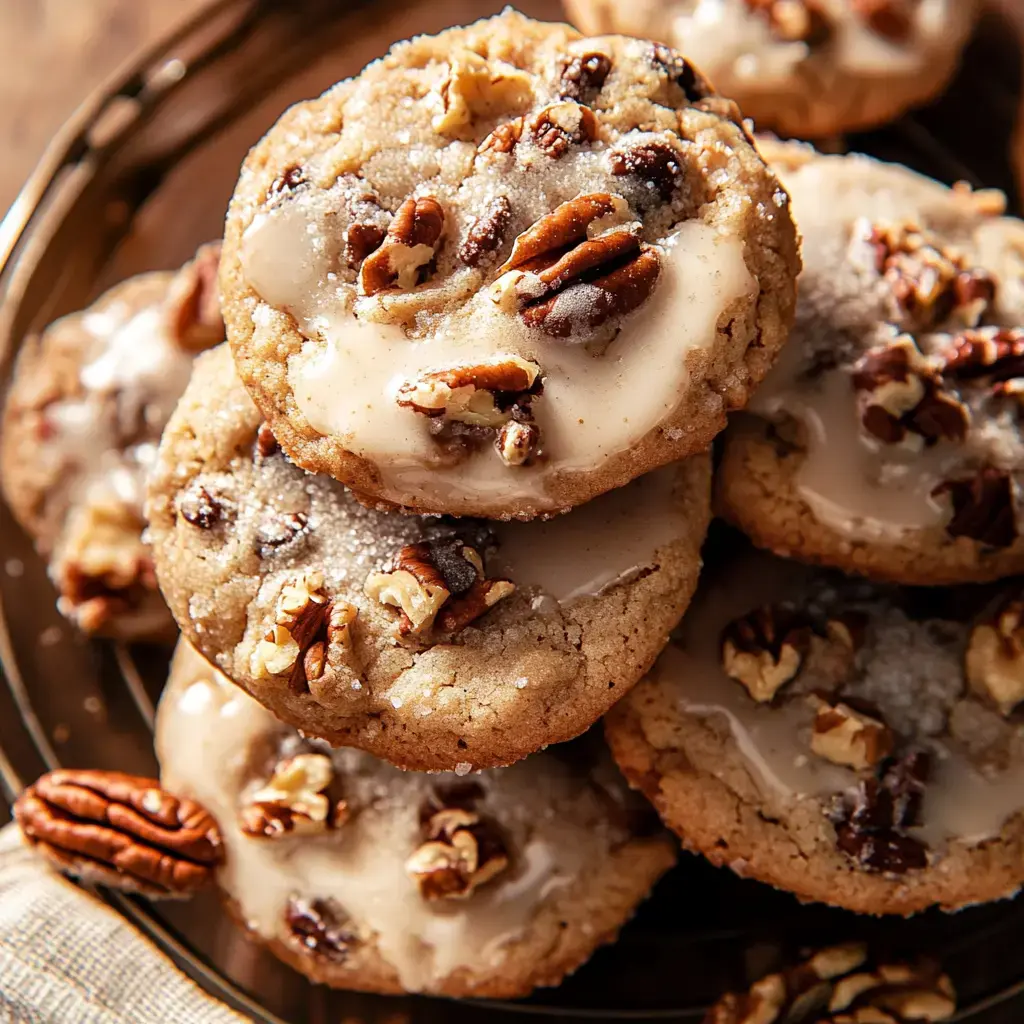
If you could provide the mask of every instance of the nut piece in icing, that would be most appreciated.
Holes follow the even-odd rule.
[[[770,702],[782,687],[796,676],[801,667],[810,636],[809,625],[792,613],[783,609],[767,607],[758,609],[730,623],[723,632],[721,649],[723,670],[731,677],[744,685],[752,698],[759,702]]]
[[[842,701],[833,705],[822,700],[818,706],[812,728],[811,747],[813,753],[836,764],[846,766],[858,771],[874,767],[891,753],[894,743],[892,732],[882,721],[856,710]]]
[[[971,633],[965,663],[967,680],[971,691],[998,709],[1003,716],[1008,716],[1024,699],[1024,602],[1018,599],[1005,604],[992,621],[976,625]]]
[[[406,871],[418,886],[422,897],[427,900],[465,898],[505,870],[509,863],[502,839],[493,824],[482,818],[473,810],[461,807],[436,809],[423,824],[425,842],[406,860]]]
[[[157,780],[113,772],[90,770],[56,770],[43,776],[21,794],[14,805],[14,816],[28,842],[60,871],[114,888],[155,897],[186,897],[207,884],[222,856],[222,841],[215,821],[202,807],[190,800],[180,800],[162,789]]]
[[[362,294],[372,296],[381,291],[393,288],[408,290],[420,283],[439,246],[445,228],[445,211],[437,200],[428,196],[406,199],[395,213],[382,244],[363,260],[359,275],[359,287]]]
[[[347,807],[343,801],[332,807],[327,791],[334,778],[333,762],[326,754],[304,753],[277,762],[268,781],[252,794],[240,813],[241,830],[248,836],[275,839],[291,834],[319,834],[341,824],[347,816]]]
[[[935,496],[949,495],[954,514],[946,526],[946,532],[953,537],[967,537],[995,548],[1010,547],[1018,537],[1015,483],[1009,474],[993,467],[985,467],[973,475],[945,481],[935,489]]]

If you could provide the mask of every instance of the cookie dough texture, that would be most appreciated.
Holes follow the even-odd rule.
[[[510,763],[549,743],[566,740],[585,730],[648,669],[684,610],[696,583],[709,512],[710,465],[705,455],[660,472],[658,494],[643,480],[599,502],[623,502],[606,522],[598,503],[544,524],[497,524],[497,553],[488,554],[493,538],[482,525],[368,510],[330,477],[306,475],[279,452],[263,456],[256,441],[262,418],[232,373],[231,354],[225,347],[198,359],[193,378],[164,435],[148,503],[159,584],[184,634],[226,674],[287,723],[333,743],[357,746],[409,769],[467,769]],[[398,611],[367,595],[364,583],[408,544],[457,534],[478,547],[488,578],[510,579],[516,590],[466,627],[401,637]],[[324,596],[359,613],[350,627],[349,645],[329,643],[322,675],[294,682],[294,664],[261,665],[264,638],[276,636],[283,590],[312,573],[321,575]],[[563,568],[548,581],[554,590],[574,578],[573,590],[554,595],[531,581],[540,580],[548,558]]]
[[[45,558],[60,596],[58,607],[84,631],[132,639],[172,635],[174,626],[156,586],[149,549],[142,539],[144,482],[164,425],[187,382],[194,353],[224,339],[213,290],[219,246],[208,245],[182,270],[141,274],[115,286],[85,310],[63,317],[22,346],[4,407],[0,462],[0,478],[9,507]]]
[[[839,768],[809,748],[811,712],[801,712],[799,704],[810,691],[827,692],[827,657],[803,668],[768,704],[758,706],[711,656],[720,652],[718,637],[731,615],[769,601],[763,585],[773,574],[772,560],[762,556],[729,580],[731,600],[709,616],[704,592],[684,624],[682,648],[667,651],[653,673],[606,717],[606,736],[623,774],[649,798],[686,847],[739,874],[790,891],[801,899],[833,904],[859,913],[910,915],[934,905],[950,910],[1014,895],[1024,881],[1024,817],[1020,783],[1024,757],[1019,724],[978,702],[964,684],[962,660],[968,628],[939,617],[909,619],[859,584],[832,583],[832,588],[854,586],[852,607],[875,609],[848,694],[861,693],[899,735],[895,756],[901,756],[899,743],[939,744],[956,753],[925,788],[920,830],[903,833],[931,838],[926,865],[898,873],[869,870],[838,848],[836,828],[829,819],[832,796],[873,773]],[[977,834],[940,839],[939,818]],[[798,610],[815,607],[805,596],[789,606]],[[803,715],[799,729],[779,719]],[[977,603],[961,591],[958,607]],[[819,595],[827,591],[829,577],[822,577]],[[956,599],[944,601],[947,611],[957,609]],[[743,601],[743,580],[752,596]]]
[[[1024,316],[1024,230],[1019,220],[1002,216],[1002,197],[998,193],[951,189],[902,168],[861,156],[822,156],[809,147],[761,140],[762,149],[790,191],[804,241],[805,264],[796,319],[789,346],[748,413],[735,418],[727,432],[716,482],[716,509],[760,545],[779,554],[882,580],[921,585],[993,580],[1024,571],[1024,542],[1019,535],[1019,489],[1024,456],[1017,397],[994,397],[994,377],[1015,388],[1015,368],[1004,361],[973,378],[942,367],[943,360],[973,335],[984,345],[1003,340],[1013,343]],[[934,361],[942,392],[967,410],[968,425],[962,438],[934,443],[908,433],[904,445],[880,443],[863,430],[852,376],[868,351],[909,338]],[[961,306],[943,323],[912,324],[892,298],[901,281],[880,275],[866,246],[876,224],[916,223],[940,250],[957,254],[971,271],[987,275],[995,292],[973,334],[965,325]],[[990,471],[1007,476],[1003,492],[976,494],[960,514],[941,490],[948,480],[968,480]]]
[[[241,378],[286,452],[304,469],[330,474],[367,496],[417,511],[527,519],[572,507],[659,466],[705,449],[731,409],[742,408],[772,363],[791,322],[799,258],[786,197],[746,136],[734,104],[716,96],[683,58],[664,47],[616,36],[584,39],[567,26],[537,23],[510,11],[491,20],[398,44],[359,76],[289,110],[247,157],[229,210],[221,281],[229,338]],[[536,363],[543,385],[512,410],[540,428],[538,457],[504,467],[480,419],[421,414],[397,406],[393,380],[424,366],[432,372],[500,362],[510,355]],[[555,279],[536,276],[560,253],[566,269]],[[639,246],[643,257],[611,251],[612,238]],[[555,238],[551,215],[572,222],[579,228]],[[595,220],[589,205],[596,195],[609,211]],[[389,375],[367,362],[366,352],[379,352]],[[528,236],[541,255],[525,261]],[[406,434],[408,448],[384,450]],[[652,263],[661,267],[650,293]],[[514,396],[506,391],[498,418]]]
[[[942,90],[954,72],[977,15],[978,5],[974,0],[750,0],[677,0],[667,3],[614,0],[566,0],[570,19],[587,33],[619,32],[657,39],[678,49],[696,64],[723,94],[732,97],[757,127],[797,138],[818,138],[865,129],[893,120],[907,109],[925,102]]]
[[[158,714],[157,743],[163,786],[201,801],[218,819],[228,855],[217,879],[234,915],[277,955],[313,981],[347,989],[386,993],[413,991],[452,996],[515,997],[558,982],[616,934],[660,875],[675,862],[674,843],[657,831],[638,832],[634,824],[644,821],[606,755],[588,742],[537,755],[516,766],[466,777],[404,773],[363,753],[303,741],[182,643],[177,651]],[[510,865],[462,899],[425,900],[404,863],[422,843],[421,814],[425,806],[437,809],[453,798],[472,808],[498,836]],[[343,797],[349,817],[336,827],[269,838],[244,833],[238,819],[280,759],[310,753],[331,764],[329,792]],[[332,924],[331,934],[305,942],[288,924],[289,903]]]

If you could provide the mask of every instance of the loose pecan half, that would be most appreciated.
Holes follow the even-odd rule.
[[[382,244],[363,261],[359,275],[359,286],[361,294],[372,295],[390,288],[411,289],[423,280],[439,246],[445,227],[445,211],[434,197],[409,197],[399,207],[392,220]]]
[[[360,941],[355,930],[348,926],[346,915],[332,899],[305,899],[293,896],[286,907],[285,921],[292,942],[318,958],[337,963],[347,961],[351,948]]]
[[[603,87],[612,66],[612,60],[606,55],[599,52],[590,52],[566,58],[559,76],[561,97],[583,103],[591,104]]]
[[[975,625],[971,633],[965,659],[966,678],[972,692],[1007,716],[1024,700],[1024,600],[1015,597],[1003,603],[990,618]]]
[[[938,367],[923,354],[909,335],[902,335],[891,343],[870,349],[853,365],[852,384],[857,393],[860,418],[864,431],[885,444],[897,444],[914,435],[928,445],[942,439],[960,442],[965,437],[970,421],[969,410],[957,397],[944,389]]]
[[[458,632],[516,589],[510,581],[485,578],[483,559],[478,550],[455,537],[431,541],[425,541],[402,548],[387,568],[370,573],[364,586],[367,595],[383,604],[400,610],[399,635],[416,637],[428,634],[436,624],[441,632]]]
[[[986,467],[972,476],[943,482],[934,491],[935,496],[949,495],[953,509],[952,517],[946,526],[946,532],[953,537],[966,537],[995,548],[1008,547],[1016,541],[1018,534],[1015,485],[1009,474],[992,467]]]
[[[801,667],[810,642],[812,631],[809,619],[789,609],[775,606],[759,608],[729,623],[723,631],[721,639],[722,667],[729,676],[743,684],[753,699],[759,702],[771,701],[782,687],[796,676]]]
[[[427,900],[466,898],[481,886],[492,880],[508,867],[509,859],[501,832],[493,822],[466,805],[430,810],[422,825],[423,842],[406,861],[406,871],[416,883],[423,898]]]
[[[469,229],[465,240],[459,250],[459,258],[469,266],[477,266],[487,254],[491,253],[501,245],[504,233],[511,218],[511,204],[506,196],[501,195],[492,200],[485,209],[473,222]]]
[[[266,783],[250,795],[239,813],[240,831],[251,837],[276,839],[291,834],[320,834],[343,823],[347,817],[347,806],[342,800],[332,804],[327,792],[335,777],[332,759],[324,754],[308,752],[278,761]]]
[[[863,869],[873,872],[899,874],[924,867],[927,862],[927,845],[906,831],[919,824],[924,791],[931,774],[930,756],[922,751],[911,751],[898,758],[894,757],[882,762],[873,777],[865,779],[833,800],[829,813],[836,830],[838,848]]]
[[[745,0],[748,8],[766,19],[774,36],[783,42],[800,42],[814,47],[824,43],[832,34],[832,24],[818,0]]]
[[[215,821],[201,806],[190,800],[180,799],[161,789],[157,780],[115,772],[88,770],[57,770],[44,775],[18,797],[13,814],[28,842],[60,871],[100,884],[153,897],[185,897],[209,883],[222,855],[222,840]]]

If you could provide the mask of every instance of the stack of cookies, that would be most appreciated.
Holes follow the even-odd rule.
[[[235,915],[278,955],[314,980],[351,989],[512,996],[558,981],[617,931],[676,856],[645,802],[621,781],[593,725],[601,716],[614,760],[687,846],[719,864],[808,898],[878,915],[1006,897],[1024,883],[1024,602],[999,582],[1024,566],[1016,495],[1024,468],[1018,419],[1024,376],[1024,231],[993,194],[943,186],[898,167],[760,138],[676,49],[614,34],[594,38],[512,13],[397,46],[354,79],[288,111],[246,158],[228,216],[219,271],[222,326],[211,308],[209,251],[143,302],[184,353],[175,363],[118,360],[135,345],[137,313],[118,292],[25,351],[8,407],[4,450],[49,443],[42,423],[74,424],[95,380],[123,427],[110,435],[111,461],[146,450],[148,532],[131,519],[135,574],[80,573],[76,607],[113,622],[151,596],[153,575],[182,634],[156,727],[163,782],[68,775],[33,788],[19,806],[23,831],[65,869],[168,896],[215,877]],[[44,483],[20,509],[46,550],[68,551],[69,512],[104,474],[91,466],[86,482]],[[41,394],[39,354],[67,333],[67,383]],[[127,803],[161,829],[119,832],[89,804]],[[178,396],[182,358],[191,378],[170,418],[137,384],[158,379]],[[54,827],[72,813],[91,826],[91,846]],[[118,546],[93,527],[92,566]],[[714,476],[708,447],[730,417]],[[81,328],[107,347],[82,356]],[[926,976],[947,1005],[948,983]]]

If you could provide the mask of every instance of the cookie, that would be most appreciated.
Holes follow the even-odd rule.
[[[242,379],[285,451],[304,469],[330,474],[367,497],[418,512],[526,519],[561,512],[677,459],[705,450],[730,409],[742,408],[771,364],[791,322],[798,258],[787,198],[749,141],[734,105],[715,96],[684,58],[664,47],[620,37],[584,39],[567,27],[537,23],[510,11],[496,18],[400,44],[354,79],[288,111],[248,157],[230,207],[221,280],[228,335]]]
[[[194,354],[224,340],[215,288],[219,246],[208,245],[178,272],[147,272],[113,287],[85,311],[64,316],[22,347],[6,402],[0,444],[0,478],[8,505],[49,563],[49,572],[59,593],[58,608],[84,631],[135,640],[173,634],[173,622],[158,591],[148,545],[142,540],[144,479],[154,457],[162,429],[188,381]]]
[[[565,0],[570,19],[587,33],[618,32],[658,39],[679,49],[705,73],[722,93],[733,98],[759,128],[798,138],[821,138],[881,125],[938,94],[952,77],[978,14],[977,0],[677,0],[664,4],[627,2],[623,0]]]
[[[727,993],[709,1009],[703,1024],[782,1024],[795,1018],[810,1024],[904,1024],[914,1021],[941,1022],[955,1017],[957,1006],[956,992],[950,978],[933,962],[905,963],[872,962],[864,944],[851,943],[819,950],[803,962],[759,979],[746,993]]]
[[[1024,224],[1002,215],[1002,194],[948,188],[905,169],[860,156],[819,156],[807,146],[764,144],[791,194],[804,242],[805,263],[796,322],[788,347],[746,414],[729,426],[716,488],[717,510],[760,544],[784,555],[894,582],[925,585],[990,580],[1024,571],[1018,491],[1024,478],[1024,447],[1019,409],[1024,383]]]
[[[712,572],[681,628],[680,642],[666,651],[651,674],[606,719],[606,735],[622,771],[653,801],[667,825],[714,863],[810,899],[870,914],[910,914],[937,904],[949,910],[1013,895],[1024,881],[1024,721],[1015,709],[1024,697],[1024,607],[1019,590],[1002,594],[999,587],[920,590],[873,584],[747,551]]]
[[[219,821],[227,855],[217,878],[236,916],[279,957],[316,982],[349,989],[389,993],[408,991],[460,996],[516,997],[542,985],[554,985],[615,935],[658,878],[675,862],[674,843],[651,826],[649,810],[638,811],[608,757],[585,741],[537,755],[520,764],[467,777],[402,772],[362,752],[312,743],[282,724],[182,643],[159,709],[156,736],[163,785],[179,796],[198,799]]]
[[[707,455],[667,467],[555,520],[525,524],[417,517],[367,508],[331,477],[307,475],[274,448],[259,413],[232,372],[231,353],[224,347],[198,359],[191,383],[165,432],[152,482],[148,509],[157,576],[184,635],[241,686],[288,724],[333,743],[357,746],[406,768],[464,770],[510,763],[549,743],[566,740],[585,730],[652,665],[695,588],[709,512],[710,470]]]

